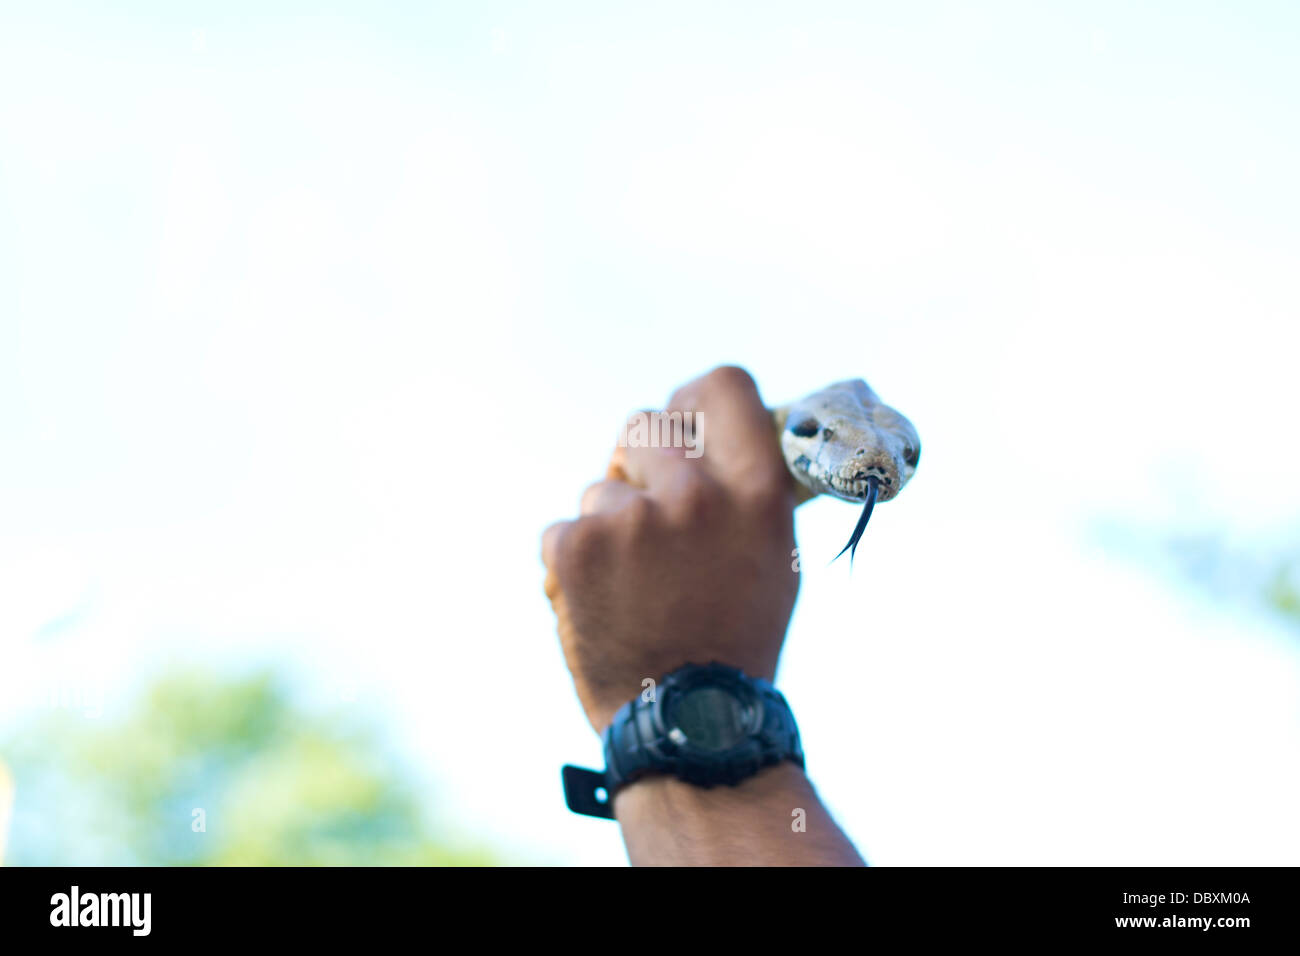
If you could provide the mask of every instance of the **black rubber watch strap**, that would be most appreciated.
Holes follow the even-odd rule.
[[[562,783],[567,806],[572,812],[602,818],[613,819],[612,804],[612,797],[605,785],[605,774],[571,765],[563,765],[562,770]]]

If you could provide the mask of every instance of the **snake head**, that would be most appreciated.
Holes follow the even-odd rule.
[[[920,442],[915,428],[903,415],[883,403],[863,380],[850,380],[834,384],[789,407],[781,438],[782,450],[789,465],[811,490],[855,502],[865,502],[872,484],[876,485],[875,501],[887,501],[895,497],[913,475],[919,462]]]

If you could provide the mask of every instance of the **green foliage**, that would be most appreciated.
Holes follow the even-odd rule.
[[[55,712],[29,726],[4,751],[15,777],[17,796],[8,864],[290,865],[483,865],[497,862],[480,847],[455,845],[434,831],[410,773],[386,753],[374,731],[298,710],[271,674],[235,681],[217,681],[193,673],[167,677],[153,685],[124,720],[111,723],[68,711]],[[200,808],[204,829],[195,829]]]
[[[1272,608],[1296,625],[1300,625],[1300,576],[1297,572],[1300,562],[1290,560],[1279,564],[1266,588],[1266,599]]]
[[[1164,537],[1161,551],[1153,555],[1142,548],[1142,541],[1153,536],[1137,532],[1119,533],[1110,526],[1105,532],[1113,545],[1144,561],[1172,562],[1180,577],[1206,597],[1268,611],[1278,616],[1293,629],[1300,629],[1300,555],[1293,544],[1259,543],[1246,547],[1229,544],[1224,533],[1199,532]]]

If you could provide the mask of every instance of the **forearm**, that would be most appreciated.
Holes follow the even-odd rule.
[[[735,787],[721,786],[705,789],[668,777],[646,777],[617,793],[614,806],[632,865],[791,865],[795,866],[864,865],[863,860],[826,810],[801,768],[788,762],[767,769]]]

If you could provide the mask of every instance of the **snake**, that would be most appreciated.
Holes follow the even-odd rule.
[[[784,461],[795,480],[798,504],[823,494],[863,506],[850,540],[835,558],[849,551],[851,564],[876,504],[894,499],[912,477],[919,463],[921,446],[917,430],[905,416],[883,402],[863,379],[839,381],[796,401],[771,410]]]

